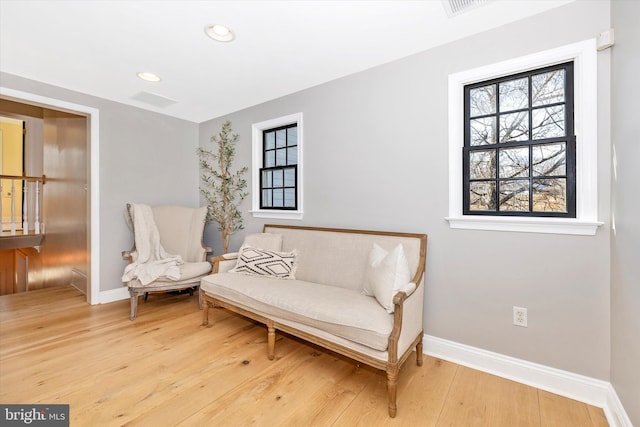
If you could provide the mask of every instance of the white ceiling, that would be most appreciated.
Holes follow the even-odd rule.
[[[569,3],[574,0],[494,0],[452,18],[448,17],[441,1],[336,1],[164,1],[138,0],[104,1],[0,0],[0,71],[177,117],[198,123],[378,65]],[[215,42],[204,35],[204,27],[212,22],[227,25],[238,35],[232,43]],[[138,71],[151,71],[163,77],[160,83],[145,82],[135,76]],[[164,99],[169,105],[154,105]]]

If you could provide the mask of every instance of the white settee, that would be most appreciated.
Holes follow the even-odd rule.
[[[275,355],[275,330],[283,331],[386,372],[390,417],[396,416],[396,391],[399,369],[415,348],[417,365],[422,365],[424,278],[427,236],[423,234],[396,233],[278,225],[265,225],[262,234],[248,235],[239,252],[213,258],[213,274],[202,278],[200,289],[204,302],[203,325],[209,325],[209,308],[222,307],[265,324],[268,331],[268,358],[273,359]]]

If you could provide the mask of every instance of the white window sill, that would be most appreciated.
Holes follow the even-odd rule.
[[[258,210],[249,212],[256,218],[281,219],[302,220],[303,216],[303,211],[294,211],[272,210]]]
[[[450,217],[444,218],[449,222],[450,228],[455,229],[487,230],[496,231],[508,231],[538,233],[578,235],[595,235],[597,228],[603,224],[602,222],[560,218],[502,217],[480,216],[461,216],[457,217]]]

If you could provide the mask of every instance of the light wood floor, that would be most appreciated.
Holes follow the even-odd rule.
[[[168,426],[376,426],[391,425],[414,426],[606,426],[607,422],[601,409],[432,357],[426,357],[422,367],[416,367],[415,358],[409,359],[400,372],[398,390],[398,416],[394,419],[388,418],[384,374],[286,336],[278,335],[275,361],[267,360],[266,328],[222,310],[214,310],[210,318],[216,323],[211,328],[202,327],[196,297],[185,295],[151,295],[147,303],[140,302],[137,320],[130,322],[128,300],[97,306],[88,306],[82,295],[72,287],[62,287],[0,297],[0,403],[70,403],[71,426],[108,426],[131,425]]]

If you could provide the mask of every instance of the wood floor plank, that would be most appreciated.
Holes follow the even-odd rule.
[[[587,408],[591,419],[592,426],[599,427],[606,427],[609,425],[607,421],[603,408],[598,408],[587,404]]]
[[[357,426],[560,426],[607,426],[603,410],[448,362],[425,356],[423,367],[416,366],[415,357],[410,357],[400,371],[398,390],[398,416],[392,420],[387,413],[386,377],[384,373],[278,332],[275,361],[267,358],[267,335],[265,326],[221,309],[211,310],[211,327],[203,327],[196,297],[174,294],[152,295],[146,303],[141,301],[137,319],[129,321],[129,301],[92,306],[85,303],[85,297],[72,287],[59,287],[0,297],[0,401],[4,403],[62,403],[70,405],[71,425],[121,426],[125,425],[158,426],[171,425],[194,426],[210,425]]]
[[[536,426],[540,425],[540,415],[537,394],[537,390],[531,387],[462,366],[457,371],[437,425],[442,426]]]
[[[398,404],[398,412],[395,419],[389,418],[387,409],[388,397],[386,389],[386,375],[381,372],[374,376],[367,386],[366,391],[360,394],[338,419],[334,426],[356,426],[418,425],[426,427],[436,425],[446,397],[456,371],[457,365],[431,357],[425,355],[423,366],[419,367],[415,364],[415,359],[412,355],[403,366],[400,372],[397,400]]]
[[[586,404],[551,393],[539,389],[541,424],[542,427],[565,427],[570,425],[575,426],[589,426],[593,425],[589,411]]]

